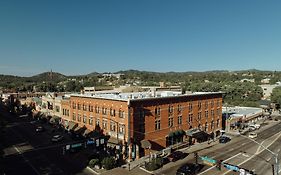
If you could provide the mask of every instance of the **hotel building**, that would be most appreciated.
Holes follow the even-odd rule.
[[[202,141],[219,136],[222,125],[222,92],[199,92],[184,94],[174,91],[161,91],[139,92],[130,93],[108,92],[101,92],[82,94],[71,94],[69,99],[64,99],[61,106],[63,111],[62,120],[65,123],[69,123],[76,124],[80,127],[85,127],[90,131],[94,130],[97,125],[101,128],[104,134],[109,135],[111,140],[116,140],[116,142],[125,147],[128,153],[128,159],[134,158],[138,158],[147,154],[153,150],[160,150],[182,141],[186,140],[192,143]]]

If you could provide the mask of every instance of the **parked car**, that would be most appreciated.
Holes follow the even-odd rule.
[[[185,164],[178,169],[176,173],[176,175],[193,175],[197,174],[197,173],[200,169],[200,165],[193,164],[189,163]]]
[[[63,136],[61,135],[57,135],[53,136],[51,140],[53,141],[51,142],[58,142],[62,140],[63,138]]]
[[[45,127],[39,126],[36,128],[36,132],[42,132],[46,129],[43,128]]]
[[[253,124],[249,125],[250,129],[251,127],[255,129],[258,129],[262,126],[259,124]]]
[[[257,137],[257,134],[253,132],[249,134],[249,138],[253,138],[252,139]]]
[[[180,151],[177,151],[173,152],[169,155],[167,156],[168,160],[174,162],[180,159],[182,159],[188,155],[187,153],[184,153]]]
[[[221,136],[219,139],[219,143],[226,143],[230,141],[231,139],[229,137],[225,136]]]

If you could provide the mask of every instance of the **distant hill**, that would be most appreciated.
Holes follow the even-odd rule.
[[[57,82],[63,81],[67,79],[67,76],[64,75],[60,73],[54,72],[45,72],[31,77],[27,77],[26,80],[30,82],[40,82],[44,81],[46,82],[50,81]]]

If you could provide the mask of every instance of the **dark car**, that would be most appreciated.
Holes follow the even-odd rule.
[[[198,173],[201,168],[200,169],[200,165],[193,164],[189,163],[185,164],[182,166],[177,170],[176,175],[194,175]]]
[[[36,132],[43,132],[45,130],[43,126],[39,126],[36,128]]]
[[[61,135],[56,135],[52,137],[51,141],[54,142],[58,142],[62,140],[63,140],[63,136]]]
[[[230,138],[225,136],[221,136],[219,139],[219,143],[226,143],[230,141],[231,139]]]
[[[185,153],[184,153],[180,151],[177,151],[173,152],[169,155],[167,157],[169,161],[173,161],[174,162],[180,159],[186,158],[185,157],[189,154]]]

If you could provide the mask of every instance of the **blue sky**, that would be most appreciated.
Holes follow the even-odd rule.
[[[51,0],[44,1],[33,0],[2,0],[0,4],[0,74],[7,74],[29,76],[51,70],[68,75],[83,74],[94,72],[112,72],[131,69],[165,72],[170,71],[178,71],[237,70],[254,68],[264,70],[281,70],[281,1],[261,0],[153,0]]]

